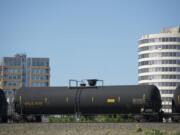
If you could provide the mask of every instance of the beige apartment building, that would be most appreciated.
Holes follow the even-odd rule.
[[[0,59],[0,89],[3,89],[7,96],[12,94],[14,90],[16,90],[22,87],[46,87],[50,85],[50,71],[49,58],[30,58],[23,54],[18,54],[13,57],[4,57]]]

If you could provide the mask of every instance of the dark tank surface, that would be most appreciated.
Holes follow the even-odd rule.
[[[82,91],[80,97],[80,109],[79,109],[82,114],[104,114],[133,113],[140,113],[142,109],[143,108],[147,110],[148,109],[152,110],[154,112],[159,112],[159,111],[161,107],[161,99],[159,91],[156,86],[144,85],[134,85],[130,86],[108,86],[97,88],[92,89],[90,88]]]
[[[7,103],[5,94],[1,88],[0,91],[0,123],[5,122],[7,122]]]
[[[71,114],[75,113],[74,107],[75,103],[75,95],[76,91],[74,90],[69,89],[66,87],[33,87],[31,88],[22,88],[18,90],[16,96],[15,100],[16,108],[16,112],[24,114]]]
[[[19,90],[17,92],[15,100],[15,110],[20,114],[72,114],[76,113],[87,114],[116,114],[127,113],[125,114],[132,113],[139,113],[142,111],[159,112],[161,107],[161,100],[159,90],[155,86],[145,85],[134,85],[130,86],[118,86],[88,87],[75,87],[71,88],[65,87],[42,87],[22,88]]]

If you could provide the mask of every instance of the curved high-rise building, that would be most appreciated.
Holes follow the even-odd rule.
[[[171,100],[173,96],[173,92],[180,81],[180,27],[175,27],[173,28],[162,29],[164,30],[160,33],[156,34],[143,35],[141,39],[139,41],[139,48],[138,57],[139,57],[138,61],[139,65],[138,70],[138,83],[143,85],[144,84],[153,84],[157,86],[160,90],[161,95],[162,99],[163,111],[167,112],[171,112],[171,104],[172,106]]]

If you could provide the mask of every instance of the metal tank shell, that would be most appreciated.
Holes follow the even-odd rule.
[[[71,114],[75,113],[74,107],[75,101],[75,90],[71,90],[66,87],[32,87],[30,88],[22,88],[18,90],[15,99],[15,111],[20,114]]]
[[[7,103],[5,94],[3,90],[1,88],[0,90],[0,123],[3,122],[7,122]]]
[[[130,86],[114,86],[92,87],[75,87],[71,88],[65,87],[40,87],[22,88],[17,91],[15,99],[15,111],[20,114],[72,114],[76,113],[87,114],[112,114],[133,113],[137,113],[149,111],[154,112],[159,112],[161,108],[161,99],[159,91],[156,86],[144,85],[134,85]]]
[[[142,108],[147,111],[151,110],[153,112],[159,112],[161,108],[161,99],[159,91],[157,87],[149,85],[134,85],[130,86],[108,86],[97,88],[92,89],[90,88],[83,90],[80,95],[80,105],[79,111],[83,114],[110,114],[135,113],[140,113],[142,110]]]
[[[174,92],[174,97],[172,103],[172,104],[173,110],[172,108],[173,112],[180,113],[180,86],[179,84]]]

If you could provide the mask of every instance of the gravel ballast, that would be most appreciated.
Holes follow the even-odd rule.
[[[32,123],[28,124],[26,123],[23,123],[19,124],[0,124],[0,135],[144,135],[149,134],[147,135],[155,134],[176,135],[180,135],[180,124],[172,123]]]

